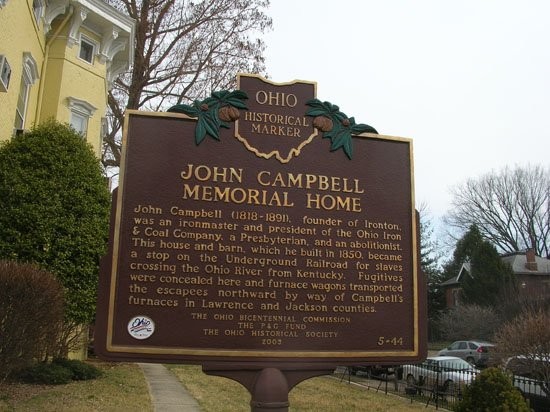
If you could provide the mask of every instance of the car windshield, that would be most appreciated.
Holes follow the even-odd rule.
[[[461,359],[453,359],[451,360],[447,360],[439,361],[439,366],[443,369],[449,371],[455,371],[472,370],[471,365],[467,362]]]

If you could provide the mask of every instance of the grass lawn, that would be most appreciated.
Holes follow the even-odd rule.
[[[152,412],[152,408],[147,385],[141,370],[136,364],[93,361],[104,373],[102,377],[95,380],[75,382],[65,385],[50,385],[0,384],[0,411],[86,412],[90,411],[135,412]],[[290,412],[306,411],[325,412],[337,411],[402,412],[427,410],[423,403],[411,403],[410,400],[365,389],[333,377],[318,377],[302,382],[290,392]],[[180,365],[169,365],[170,368],[198,401],[204,412],[250,412],[250,395],[241,385],[229,379],[203,374],[200,366]]]
[[[309,379],[300,383],[290,392],[289,397],[290,406],[289,411],[294,412],[327,412],[346,411],[393,412],[426,411],[425,405],[420,403],[411,403],[409,399],[388,395],[351,384],[336,378],[327,376]],[[203,411],[208,412],[250,412],[250,395],[246,389],[238,383],[226,378],[211,376],[202,373],[200,366],[177,365],[168,366],[178,377],[189,391],[198,401]]]
[[[0,411],[80,412],[89,411],[110,411],[114,412],[147,411],[152,411],[148,388],[141,370],[137,364],[98,362],[92,362],[105,373],[102,377],[94,380],[74,382],[66,385],[44,385],[0,384]]]

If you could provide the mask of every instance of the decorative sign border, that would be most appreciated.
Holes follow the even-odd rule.
[[[181,106],[170,113],[151,113],[129,110],[126,114],[123,136],[120,180],[114,212],[111,257],[107,265],[108,278],[102,280],[102,291],[108,290],[106,302],[98,308],[99,342],[99,353],[105,357],[121,359],[137,358],[169,361],[185,361],[196,363],[206,360],[272,361],[299,362],[336,362],[342,364],[360,359],[363,363],[384,361],[395,362],[402,360],[419,359],[425,355],[425,326],[420,318],[426,312],[422,305],[425,286],[420,280],[418,253],[411,252],[411,276],[413,284],[412,297],[413,323],[412,350],[349,350],[345,349],[325,350],[308,350],[226,349],[202,347],[182,347],[150,345],[147,338],[153,334],[140,335],[135,345],[123,345],[114,343],[114,333],[119,277],[118,265],[120,256],[127,253],[120,248],[123,235],[121,231],[127,197],[125,183],[128,158],[132,145],[131,138],[133,119],[148,118],[152,121],[170,118],[188,122],[195,122],[195,145],[201,145],[207,136],[220,141],[220,127],[231,129],[229,122],[237,120],[238,110],[246,110],[246,93],[239,90],[234,92],[217,92],[210,98],[186,107]],[[331,141],[330,151],[342,149],[350,161],[353,154],[352,139],[369,140],[407,145],[410,165],[410,219],[412,238],[411,251],[418,251],[418,232],[414,196],[413,152],[411,139],[379,135],[370,126],[359,124],[341,112],[337,106],[311,98],[307,103],[310,108],[306,115],[312,117],[314,127]],[[273,157],[273,152],[270,156],[252,150],[259,159]],[[292,156],[287,159],[276,157],[282,163],[288,163]],[[318,133],[313,133],[306,141],[310,143]],[[294,155],[298,155],[307,143],[303,143]],[[236,126],[235,137],[242,142]],[[180,136],[187,139],[191,136]]]

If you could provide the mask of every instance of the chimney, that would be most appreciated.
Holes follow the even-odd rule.
[[[536,262],[535,253],[534,249],[527,249],[526,254],[526,265],[525,265],[527,269],[533,271],[537,271],[538,267]]]

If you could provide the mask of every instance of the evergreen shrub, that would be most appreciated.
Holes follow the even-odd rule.
[[[94,366],[79,360],[71,360],[63,358],[54,359],[53,364],[61,366],[71,371],[73,380],[88,380],[95,379],[102,376],[102,371],[98,368]]]
[[[530,409],[518,389],[514,387],[509,376],[500,369],[492,367],[482,371],[471,384],[465,388],[462,400],[456,406],[454,410],[457,412],[530,412]]]
[[[55,274],[65,289],[65,311],[66,319],[76,324],[90,323],[94,320],[100,258],[105,254],[107,245],[110,202],[110,195],[99,161],[92,148],[81,135],[69,126],[50,120],[42,123],[31,130],[0,144],[0,258],[35,263]]]
[[[73,372],[69,369],[61,365],[53,363],[39,363],[23,369],[17,374],[16,378],[24,383],[37,384],[57,385],[66,384],[72,381]]]

